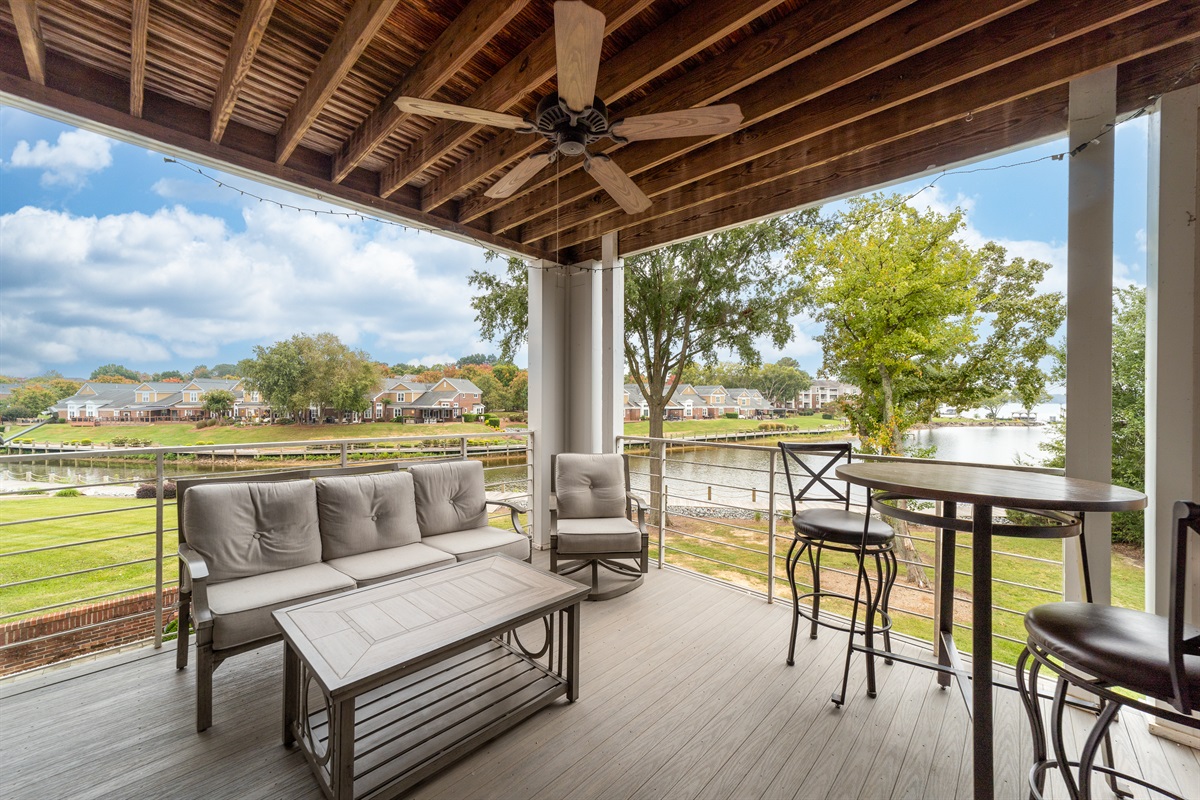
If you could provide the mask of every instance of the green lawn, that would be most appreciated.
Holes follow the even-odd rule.
[[[87,512],[112,511],[92,516],[8,525],[0,529],[0,554],[131,534],[145,534],[110,541],[72,546],[21,555],[0,557],[0,585],[155,557],[155,501],[130,498],[75,497],[71,498],[42,497],[0,500],[0,522],[11,522]],[[26,610],[114,592],[133,593],[134,588],[154,585],[155,567],[152,561],[0,589],[0,615],[19,614]],[[175,522],[174,502],[164,510],[164,526],[173,529]],[[164,533],[165,552],[175,551],[175,533]],[[164,578],[169,584],[178,578],[174,563],[168,563]]]
[[[729,419],[664,421],[664,436],[705,435],[758,431],[764,425],[784,424],[794,426],[803,431],[819,431],[824,426],[844,425],[846,421],[836,419],[830,420],[824,419],[819,415],[790,417],[781,420],[767,421],[743,419]],[[628,436],[649,436],[649,421],[625,422],[624,433]]]
[[[190,446],[202,441],[220,444],[250,444],[266,442],[292,442],[356,438],[374,438],[404,436],[441,437],[465,434],[496,434],[495,430],[481,423],[412,424],[386,423],[222,426],[198,428],[186,422],[136,425],[107,425],[96,427],[78,427],[62,424],[45,425],[28,436],[39,442],[58,442],[88,439],[98,445],[111,442],[114,437],[132,437],[151,440],[157,446]]]

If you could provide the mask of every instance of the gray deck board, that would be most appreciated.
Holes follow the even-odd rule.
[[[678,572],[652,570],[642,588],[608,602],[583,604],[581,698],[576,704],[556,703],[412,790],[420,799],[521,798],[754,800],[758,798],[968,798],[971,782],[969,723],[957,691],[938,690],[934,673],[901,664],[877,666],[879,697],[866,698],[863,659],[854,658],[848,704],[839,710],[828,701],[841,676],[843,635],[823,631],[820,639],[799,638],[796,667],[785,666],[790,608]],[[301,755],[280,745],[282,645],[274,644],[224,663],[215,675],[214,727],[200,735],[194,731],[194,670],[176,671],[170,649],[114,655],[89,663],[0,683],[0,796],[8,798],[168,798],[317,800],[321,795]],[[1149,735],[1142,714],[1122,713],[1116,739],[1118,764],[1139,769],[1175,788],[1200,786],[1200,762],[1193,751]],[[1014,693],[997,691],[998,796],[1021,797],[1031,739]],[[1082,741],[1090,718],[1072,710],[1069,742]],[[1049,797],[1064,796],[1052,776]],[[541,631],[529,630],[529,643],[540,643]],[[903,641],[902,652],[921,652]]]

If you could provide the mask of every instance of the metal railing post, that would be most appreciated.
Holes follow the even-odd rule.
[[[770,604],[774,602],[775,580],[776,543],[775,537],[776,511],[776,497],[775,484],[778,452],[774,449],[770,451],[768,486],[768,574],[767,601]]]
[[[658,566],[661,570],[664,564],[665,536],[664,532],[667,512],[666,509],[669,501],[668,494],[668,488],[664,481],[661,485],[660,495],[662,508],[660,510],[658,528]]]
[[[154,647],[159,650],[163,644],[164,614],[163,592],[164,574],[163,564],[164,552],[164,498],[165,492],[164,469],[164,454],[160,452],[155,456],[156,470],[156,523],[155,544],[156,548],[155,569],[154,632]]]
[[[460,459],[464,461],[467,460],[468,455],[467,442],[467,435],[463,434],[460,437]]]
[[[348,465],[348,442],[342,442],[340,446],[340,466],[345,467]]]

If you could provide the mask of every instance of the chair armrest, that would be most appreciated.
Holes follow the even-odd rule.
[[[638,496],[630,492],[626,494],[627,500],[631,501],[636,505],[638,517],[638,529],[645,532],[645,520],[647,507],[644,501]]]
[[[207,599],[207,581],[209,574],[208,567],[201,554],[185,543],[180,543],[178,552],[181,571],[181,588],[185,591],[190,591],[193,608],[193,625],[198,629],[202,626],[210,626],[213,622]]]
[[[507,501],[497,500],[489,500],[488,503],[492,505],[501,506],[509,509],[512,523],[516,531],[520,534],[532,540],[531,534],[525,530],[519,519],[518,514],[527,513],[528,509]]]

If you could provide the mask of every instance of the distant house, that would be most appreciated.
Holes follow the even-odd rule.
[[[469,380],[445,378],[433,384],[417,382],[409,376],[386,379],[378,386],[371,399],[371,406],[364,415],[365,419],[383,420],[406,419],[421,422],[458,420],[465,414],[481,414],[485,411],[481,389]]]
[[[700,419],[714,419],[735,413],[742,418],[761,418],[779,412],[759,390],[742,388],[727,389],[722,386],[681,384],[674,393],[665,410],[664,419],[671,420]],[[624,389],[624,421],[631,422],[649,418],[649,406],[636,384],[625,384]]]
[[[858,386],[838,381],[821,379],[813,381],[809,389],[802,392],[798,395],[796,402],[796,408],[814,410],[819,409],[826,405],[851,395],[859,395],[861,391]]]

